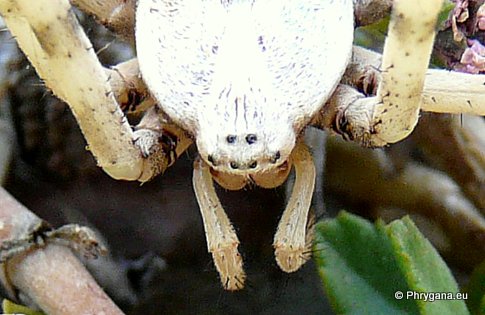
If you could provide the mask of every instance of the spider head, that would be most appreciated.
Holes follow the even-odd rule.
[[[259,124],[249,120],[247,127],[237,128],[233,122],[227,121],[215,122],[209,125],[200,127],[197,137],[197,144],[198,150],[202,158],[214,169],[221,172],[238,174],[243,175],[270,171],[287,161],[295,145],[296,135],[294,130],[291,124],[284,124],[277,120],[273,117],[267,126],[262,119]]]

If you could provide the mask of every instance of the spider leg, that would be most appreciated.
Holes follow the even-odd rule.
[[[371,102],[376,100],[375,96],[368,96],[374,94],[382,79],[381,72],[381,55],[360,47],[354,47],[352,61],[347,69],[344,77],[329,100],[322,108],[312,121],[312,125],[318,128],[331,130],[343,136],[344,139],[357,142],[361,145],[370,147],[386,145],[375,141],[381,131],[376,129],[372,122],[373,117],[380,118],[375,114],[376,106]],[[428,69],[425,75],[425,79],[420,101],[421,103],[420,109],[427,112],[480,115],[485,117],[485,102],[483,96],[485,92],[485,74],[469,74],[440,69]]]
[[[122,62],[111,68],[105,68],[105,71],[108,76],[109,82],[116,100],[124,113],[143,113],[151,107],[155,105],[156,101],[152,97],[141,77],[137,58],[132,58],[132,59]]]
[[[105,0],[101,1],[97,0],[70,0],[71,3],[83,11],[95,17],[96,20],[123,38],[133,43],[134,42],[135,8],[135,0]]]
[[[193,184],[195,192],[199,205],[203,221],[209,251],[212,255],[216,268],[219,273],[222,285],[227,290],[237,290],[243,288],[246,276],[244,271],[242,258],[238,250],[239,241],[234,229],[219,200],[215,191],[212,176],[210,171],[210,167],[198,157],[194,164],[194,169]]]
[[[408,136],[413,130],[418,121],[425,76],[428,66],[434,39],[436,21],[442,5],[442,0],[434,0],[424,3],[418,0],[408,1],[394,1],[393,6],[393,11],[386,40],[382,62],[380,69],[382,78],[377,90],[377,96],[358,99],[346,110],[348,118],[353,108],[367,107],[373,109],[368,118],[370,125],[370,134],[364,134],[370,146],[383,146],[389,143],[395,143]]]
[[[483,96],[485,92],[485,74],[471,74],[454,71],[450,71],[446,69],[427,69],[425,77],[423,91],[421,99],[421,110],[430,112],[460,114],[485,115],[485,104]],[[375,52],[358,46],[354,46],[352,59],[346,71],[343,83],[356,87],[367,95],[370,92],[376,92],[377,87],[381,81],[381,70],[382,56]],[[366,82],[370,83],[370,89],[365,89]]]
[[[135,128],[133,142],[141,150],[141,155],[146,164],[144,171],[138,180],[142,182],[148,181],[156,174],[163,173],[164,170],[171,166],[182,153],[191,145],[192,141],[184,131],[177,126],[171,123],[156,105],[146,111],[141,121]]]
[[[101,65],[92,46],[78,22],[67,0],[43,0],[34,2],[27,0],[0,0],[0,12],[19,45],[46,84],[55,94],[69,105],[74,114],[88,144],[88,148],[96,158],[99,166],[113,178],[118,179],[146,181],[164,170],[170,163],[164,160],[170,153],[163,150],[153,150],[149,158],[141,152],[139,137],[131,128],[116,100],[116,96],[111,85],[109,73]],[[187,136],[179,129],[173,128],[173,132],[179,139],[178,143],[191,144]],[[189,146],[177,146],[176,151],[180,152]]]
[[[297,270],[310,258],[312,239],[312,229],[307,230],[307,227],[312,227],[311,221],[308,217],[315,181],[315,167],[312,156],[303,141],[299,141],[296,146],[290,158],[295,168],[295,173],[296,177],[291,197],[279,223],[277,231],[275,235],[273,244],[275,251],[276,260],[281,269],[286,272],[293,272]]]
[[[382,60],[374,72],[379,75],[376,96],[367,97],[347,87],[339,86],[330,101],[324,107],[321,113],[326,114],[333,111],[335,120],[330,125],[341,131],[347,139],[356,141],[365,146],[378,147],[397,142],[407,137],[413,130],[418,121],[420,110],[424,104],[428,105],[426,94],[425,78],[429,80],[428,73],[432,73],[438,81],[446,81],[445,77],[428,69],[428,65],[433,43],[437,18],[441,8],[442,0],[427,1],[426,5],[418,0],[410,1],[394,1],[389,30],[384,49]],[[354,58],[346,72],[346,79],[342,82],[359,80],[357,68],[366,71],[370,69],[356,65],[355,61],[364,50],[354,49]],[[379,58],[369,57],[374,62]],[[429,90],[434,88],[428,84]],[[342,101],[348,102],[345,106]],[[335,106],[340,108],[335,111]]]

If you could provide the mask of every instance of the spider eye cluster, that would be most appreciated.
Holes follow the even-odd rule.
[[[276,151],[269,156],[264,155],[264,158],[258,159],[249,159],[245,160],[237,159],[232,159],[229,157],[223,157],[217,152],[212,152],[207,155],[207,161],[212,167],[218,168],[243,171],[248,170],[256,170],[260,166],[269,165],[271,166],[276,164],[281,158],[281,151]],[[258,144],[258,135],[251,133],[241,136],[230,134],[225,137],[226,142],[231,148],[234,144],[234,150],[244,150],[248,151],[250,147],[244,149],[244,145],[251,146]],[[239,145],[239,147],[235,146]]]
[[[253,170],[257,168],[259,164],[257,160],[252,160],[246,163],[243,163],[235,161],[229,161],[228,164],[229,168],[233,170],[242,170],[253,169]],[[220,160],[216,159],[213,154],[209,154],[207,157],[207,161],[214,167],[220,167],[221,165],[222,164]],[[270,164],[275,164],[280,160],[281,156],[281,155],[280,151],[277,151],[266,161]]]
[[[224,173],[231,173],[241,175],[248,175],[256,173],[262,173],[271,172],[287,161],[294,148],[296,141],[295,133],[291,126],[285,125],[286,121],[278,122],[277,120],[279,132],[274,132],[274,120],[271,129],[263,124],[245,126],[247,128],[234,128],[232,122],[218,126],[211,124],[203,125],[196,137],[197,146],[200,155],[209,166],[216,171]]]
[[[247,134],[244,138],[247,144],[254,144],[258,140],[257,135],[253,134]],[[238,139],[239,138],[235,135],[227,135],[226,139],[227,143],[232,144],[236,143]]]

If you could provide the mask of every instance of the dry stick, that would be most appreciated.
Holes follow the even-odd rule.
[[[460,187],[444,173],[411,162],[398,174],[389,174],[385,164],[386,157],[379,154],[379,151],[363,148],[353,143],[346,142],[334,137],[329,137],[327,144],[326,186],[330,192],[343,196],[348,203],[358,205],[366,204],[370,207],[389,207],[402,209],[409,213],[417,213],[438,224],[447,237],[449,251],[447,257],[454,260],[462,267],[471,268],[485,259],[485,219],[478,210],[463,194]]]
[[[76,6],[83,11],[93,16],[102,24],[133,44],[134,42],[135,9],[135,0],[71,0],[72,4]]]
[[[463,192],[474,203],[485,217],[485,121],[482,117],[476,116],[465,115],[461,117],[448,115],[424,115],[416,129],[413,139],[420,147],[430,162],[439,169],[443,170],[450,176],[460,185]]]
[[[98,285],[82,264],[68,248],[53,244],[49,244],[43,248],[35,249],[15,256],[7,262],[4,270],[7,277],[7,289],[11,285],[36,303],[42,310],[51,315],[90,314],[123,314],[121,310],[116,306]],[[0,243],[11,240],[17,240],[27,237],[29,232],[41,223],[40,219],[9,195],[4,189],[0,187]]]
[[[116,179],[136,180],[145,181],[154,176],[156,172],[162,171],[162,167],[142,158],[139,149],[133,144],[133,132],[114,98],[107,76],[83,30],[76,19],[67,0],[0,0],[0,12],[3,16],[7,25],[22,49],[47,85],[60,98],[69,104],[78,122],[92,152],[101,167],[111,176]],[[160,158],[152,159],[158,162]]]
[[[412,131],[418,120],[422,90],[434,39],[436,20],[441,8],[442,0],[430,0],[426,1],[414,0],[396,0],[393,4],[393,9],[390,22],[388,36],[385,43],[381,69],[381,81],[377,90],[377,96],[359,99],[352,103],[345,111],[345,117],[351,127],[351,132],[356,139],[368,146],[381,146],[399,141],[408,136]],[[362,115],[363,109],[367,111],[367,115]]]

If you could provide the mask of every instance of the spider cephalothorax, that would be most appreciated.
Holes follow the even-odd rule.
[[[352,43],[353,23],[352,0],[342,1],[156,1],[139,1],[137,12],[137,46],[142,76],[166,113],[195,136],[199,152],[205,161],[217,170],[238,174],[267,171],[287,160],[294,147],[297,136],[312,116],[326,100],[337,84],[350,57]]]

